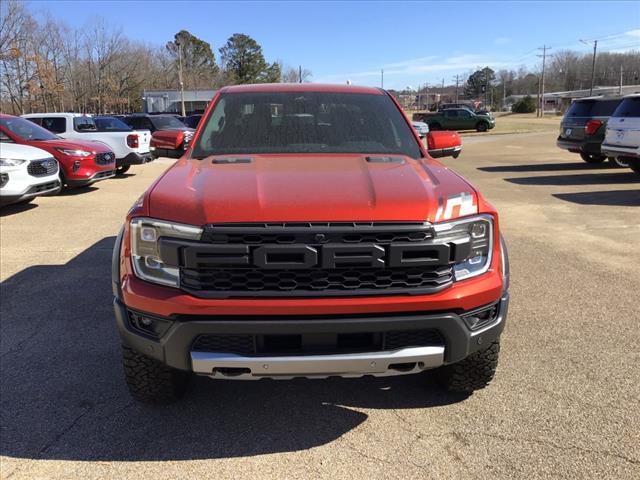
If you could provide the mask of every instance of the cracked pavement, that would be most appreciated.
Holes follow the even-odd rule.
[[[469,179],[498,209],[512,264],[511,303],[497,377],[490,387],[465,399],[438,391],[430,375],[386,378],[235,382],[198,379],[185,400],[172,406],[151,408],[132,402],[123,384],[118,339],[112,317],[109,263],[113,241],[129,206],[170,163],[169,159],[131,169],[132,175],[99,183],[95,187],[57,197],[36,199],[32,205],[2,209],[0,221],[0,408],[0,477],[6,479],[76,479],[335,478],[474,479],[549,478],[640,479],[640,310],[636,302],[640,284],[640,178],[628,170],[586,165],[577,156],[555,148],[556,131],[517,135],[465,137],[462,156],[443,161]]]

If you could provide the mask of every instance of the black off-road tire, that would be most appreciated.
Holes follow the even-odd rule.
[[[605,155],[591,154],[583,152],[581,152],[580,155],[583,160],[588,163],[592,164],[596,164],[604,162],[607,158]]]
[[[123,175],[132,167],[129,165],[124,165],[122,166],[118,166],[116,169],[116,175]]]
[[[191,374],[171,368],[128,347],[122,346],[123,364],[125,376],[125,380],[131,395],[135,400],[149,404],[167,404],[175,402],[186,393],[190,380]]]
[[[487,386],[494,377],[498,362],[500,344],[496,341],[491,344],[488,348],[474,353],[460,362],[443,367],[438,372],[439,380],[443,387],[451,392],[466,393],[471,393]]]
[[[479,132],[483,132],[487,131],[489,127],[488,123],[484,122],[479,122],[476,126],[476,130]]]

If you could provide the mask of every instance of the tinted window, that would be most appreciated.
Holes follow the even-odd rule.
[[[64,133],[66,130],[66,119],[58,117],[59,118],[51,117],[44,117],[40,118],[27,119],[31,121],[38,120],[36,123],[46,129],[54,133]]]
[[[58,137],[47,130],[25,119],[16,117],[12,117],[8,118],[0,118],[0,124],[5,128],[20,138],[26,140],[51,140],[58,139]]]
[[[112,117],[95,117],[94,119],[97,129],[102,132],[117,131],[132,131],[131,127],[122,121],[116,118]]]
[[[615,117],[640,117],[640,97],[630,98],[624,99],[616,109],[613,115]]]
[[[614,99],[612,100],[603,100],[595,102],[592,109],[591,114],[593,116],[611,116],[621,102],[621,99]]]
[[[74,117],[73,121],[74,129],[77,131],[97,131],[97,129],[93,118],[91,117],[81,116],[83,117]]]
[[[596,101],[574,101],[571,105],[567,111],[565,115],[568,117],[586,117],[590,116],[591,111]]]
[[[166,129],[182,129],[186,126],[175,117],[171,116],[157,116],[152,118],[152,122],[155,128],[159,130]]]
[[[194,156],[202,156],[232,153],[248,154],[255,153],[379,153],[401,154],[416,158],[420,157],[420,150],[413,134],[403,115],[387,95],[320,92],[298,92],[294,93],[258,93],[224,94],[218,100],[194,150]]]
[[[186,118],[183,122],[187,127],[195,129],[198,125],[202,117],[202,115],[194,115]]]

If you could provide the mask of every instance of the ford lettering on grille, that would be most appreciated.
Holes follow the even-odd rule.
[[[160,257],[164,264],[179,268],[181,288],[196,296],[212,298],[269,296],[335,296],[409,294],[422,294],[442,290],[453,283],[453,263],[469,254],[470,240],[462,238],[445,242],[434,240],[433,228],[427,224],[371,225],[362,228],[357,224],[317,227],[311,224],[303,226],[271,225],[256,226],[250,224],[245,226],[206,227],[201,241],[189,241],[182,239],[163,237],[159,239]]]

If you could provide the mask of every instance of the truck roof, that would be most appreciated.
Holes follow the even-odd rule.
[[[269,93],[292,92],[319,92],[342,93],[371,94],[382,95],[383,91],[379,88],[338,84],[300,83],[275,83],[271,84],[252,84],[228,86],[221,89],[221,92],[228,93],[256,93],[260,92]]]

